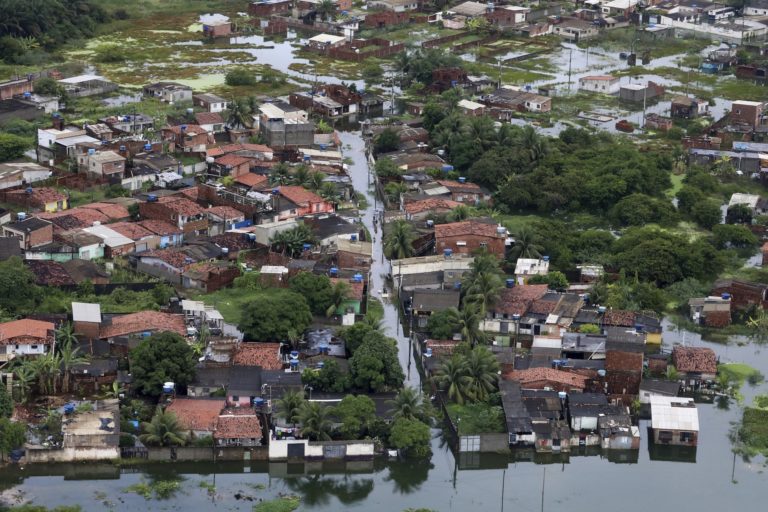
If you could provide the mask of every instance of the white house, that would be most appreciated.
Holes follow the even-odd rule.
[[[620,86],[620,78],[609,75],[592,75],[579,79],[579,89],[584,91],[601,93],[606,94],[615,94],[619,92]]]
[[[54,343],[54,323],[29,319],[22,319],[0,324],[0,362],[6,362],[18,355],[42,355],[52,350]]]
[[[525,284],[525,279],[535,275],[547,275],[549,267],[549,258],[545,256],[539,259],[527,258],[518,258],[515,269],[515,276],[518,284],[522,285]]]

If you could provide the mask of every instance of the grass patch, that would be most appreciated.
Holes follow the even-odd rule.
[[[452,421],[452,422],[458,426],[459,435],[473,435],[483,433],[501,433],[506,432],[505,420],[502,408],[498,406],[492,406],[486,403],[463,404],[463,405],[453,403],[446,406]]]
[[[762,373],[746,364],[740,363],[726,363],[718,366],[718,371],[730,381],[734,381],[740,384],[746,381],[753,385],[759,384],[764,381],[764,377]]]
[[[511,233],[516,233],[520,231],[520,229],[528,227],[535,221],[542,218],[541,216],[537,215],[500,215],[498,221],[503,225],[509,229]]]
[[[672,183],[672,187],[665,192],[666,196],[670,198],[674,198],[679,191],[683,185],[684,174],[673,174],[669,177]]]
[[[142,481],[126,488],[123,492],[137,494],[148,500],[154,496],[155,499],[164,500],[174,497],[181,487],[181,480],[164,480],[148,482]]]
[[[297,509],[300,504],[300,498],[295,495],[286,495],[272,500],[261,502],[253,507],[253,512],[291,512]]]
[[[755,399],[756,407],[746,407],[744,410],[741,424],[736,431],[736,437],[732,439],[735,443],[734,451],[741,454],[746,457],[750,457],[758,455],[768,456],[768,408],[764,408],[768,401],[768,397],[762,396]]]
[[[225,288],[211,294],[198,296],[195,300],[202,300],[207,304],[212,305],[221,313],[227,323],[239,324],[243,307],[255,296],[261,292],[242,288]]]

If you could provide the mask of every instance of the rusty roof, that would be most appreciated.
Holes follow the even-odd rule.
[[[252,158],[238,155],[229,153],[231,154],[226,154],[220,157],[216,158],[215,163],[219,165],[235,167],[248,163],[248,164],[254,159]]]
[[[283,364],[279,357],[280,343],[253,342],[241,343],[233,358],[233,364],[239,366],[257,366],[267,370],[279,370],[283,368]]]
[[[606,311],[603,318],[603,325],[629,327],[634,327],[635,324],[636,312],[624,310],[615,310],[611,309]]]
[[[627,352],[611,350],[606,351],[605,364],[605,369],[609,371],[623,371],[642,372],[643,368],[643,362],[644,358],[643,353],[637,352]]]
[[[470,182],[461,183],[461,182],[453,180],[436,180],[439,184],[447,188],[452,192],[461,192],[478,193],[482,193],[482,190],[480,186],[474,183]]]
[[[435,237],[436,239],[460,236],[476,236],[498,238],[505,236],[496,232],[497,225],[471,220],[466,221],[456,222],[445,224],[441,224],[435,225]]]
[[[223,124],[224,120],[220,114],[216,112],[201,112],[195,114],[195,119],[199,125],[214,124]]]
[[[136,223],[136,224],[149,231],[157,235],[163,236],[177,234],[182,234],[182,229],[166,221],[151,219],[146,219]]]
[[[109,324],[101,326],[100,337],[104,339],[118,336],[122,336],[144,332],[160,332],[169,331],[185,336],[187,331],[183,315],[178,315],[155,311],[143,311],[135,313],[114,316]]]
[[[281,195],[282,195],[292,202],[299,206],[307,206],[312,203],[318,203],[326,201],[322,197],[300,186],[282,186],[278,188]]]
[[[149,237],[155,236],[155,234],[137,223],[131,222],[117,222],[119,223],[110,224],[109,227],[120,234],[134,241]]]
[[[678,371],[685,372],[712,374],[717,374],[717,358],[715,353],[712,349],[701,347],[686,347],[678,346],[673,349],[672,357],[673,363]]]
[[[204,209],[199,205],[186,197],[176,196],[168,196],[159,198],[157,202],[163,205],[170,210],[178,214],[189,216],[198,215],[204,213]]]
[[[538,382],[554,382],[582,389],[585,387],[588,378],[582,375],[563,371],[551,368],[541,367],[539,368],[533,368],[522,370],[515,370],[507,375],[507,380],[512,380],[520,382],[522,387]]]
[[[111,220],[121,220],[129,218],[130,214],[124,205],[112,203],[99,202],[95,203],[92,203],[80,206],[79,209],[97,210],[106,216]]]
[[[52,322],[48,322],[30,319],[21,319],[16,321],[5,322],[0,324],[0,345],[6,345],[15,339],[25,338],[43,340],[41,343],[53,343],[53,337],[52,332],[56,328]]]
[[[346,283],[350,291],[349,296],[351,300],[356,300],[360,301],[363,299],[364,289],[365,284],[362,282],[352,282],[346,279],[336,278],[331,278],[330,281],[335,286],[337,282],[342,282]]]
[[[234,178],[235,182],[239,183],[252,188],[261,186],[266,184],[269,180],[267,176],[253,173],[246,173],[248,174],[241,175]]]
[[[18,198],[25,197],[29,197],[32,201],[42,205],[54,202],[63,201],[67,199],[66,195],[53,188],[47,187],[42,187],[40,188],[33,188],[31,194],[28,194],[26,189],[13,190],[6,192],[7,195]]]
[[[262,436],[262,430],[260,421],[257,415],[251,411],[249,414],[239,414],[234,411],[219,416],[213,437],[216,439],[260,439]]]
[[[35,283],[42,286],[54,286],[75,285],[74,281],[61,263],[50,260],[25,260],[26,264],[35,276]]]
[[[458,202],[443,198],[429,198],[427,199],[419,200],[407,203],[404,206],[406,212],[411,215],[439,209],[451,210],[462,204]]]
[[[175,398],[171,404],[165,410],[174,414],[182,426],[188,430],[213,432],[215,430],[219,415],[225,406],[225,399],[180,398]]]
[[[542,297],[548,292],[548,286],[544,284],[540,285],[527,285],[515,286],[511,288],[504,288],[500,293],[499,299],[493,309],[497,313],[512,315],[517,314],[522,315],[526,314],[533,301]]]

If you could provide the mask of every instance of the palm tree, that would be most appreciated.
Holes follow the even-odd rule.
[[[384,328],[384,324],[383,319],[381,314],[373,311],[369,310],[363,318],[362,323],[366,325],[371,331],[383,332]]]
[[[51,393],[55,393],[56,380],[59,371],[60,363],[59,356],[53,352],[36,357],[30,364],[38,382],[38,390],[41,395],[47,395]]]
[[[280,162],[273,167],[269,177],[270,184],[275,185],[282,185],[290,181],[290,167],[284,162]]]
[[[492,147],[496,138],[496,134],[493,122],[489,116],[481,116],[479,117],[471,117],[462,126],[462,135],[478,147],[485,149]]]
[[[510,252],[510,259],[515,260],[519,258],[537,258],[541,257],[541,251],[545,250],[538,242],[538,238],[535,233],[525,226],[516,233],[514,244]]]
[[[251,111],[248,105],[244,100],[233,99],[228,103],[227,123],[234,128],[243,128],[250,125],[250,119]]]
[[[387,198],[390,203],[397,203],[399,207],[402,206],[402,195],[406,193],[408,189],[404,183],[400,182],[388,182],[384,189],[385,194]]]
[[[318,191],[323,185],[326,176],[324,173],[317,171],[313,171],[309,176],[308,181],[306,186],[310,190],[314,191]]]
[[[481,330],[479,326],[481,318],[479,311],[479,307],[475,304],[465,304],[461,311],[458,311],[455,318],[455,322],[462,337],[466,341],[473,347],[486,340],[485,335]]]
[[[286,392],[281,399],[276,401],[276,407],[278,411],[278,416],[284,419],[288,423],[292,424],[294,428],[299,421],[300,412],[305,404],[305,400],[302,392],[292,390]]]
[[[490,392],[494,391],[498,385],[498,377],[499,365],[494,355],[487,348],[480,346],[476,346],[465,359],[466,365],[467,385],[466,392],[468,396],[477,401],[486,401]]]
[[[478,306],[480,316],[484,317],[488,310],[498,299],[503,286],[501,278],[498,274],[487,272],[482,272],[471,281],[465,289],[465,296],[464,298],[465,304],[473,304]]]
[[[318,16],[327,21],[331,20],[336,10],[336,6],[333,0],[320,0],[317,5],[316,10]]]
[[[63,374],[62,381],[62,393],[69,393],[70,389],[71,370],[76,366],[84,363],[88,363],[89,359],[87,356],[81,356],[79,347],[75,347],[71,341],[67,341],[59,344],[59,351],[60,369]]]
[[[124,385],[115,380],[110,386],[102,386],[102,397],[109,399],[117,399],[126,393],[126,389]]]
[[[24,361],[26,362],[18,366],[13,369],[14,386],[18,389],[18,398],[21,403],[26,403],[28,398],[31,385],[37,377],[33,367],[30,363],[30,361]]]
[[[296,167],[291,178],[292,184],[299,186],[306,187],[309,181],[310,174],[307,166],[302,164]]]
[[[438,387],[446,392],[449,399],[459,404],[463,404],[465,400],[465,391],[469,384],[469,378],[467,374],[466,362],[463,357],[455,354],[452,358],[447,360],[441,364],[436,373],[435,380]]]
[[[385,256],[389,259],[400,259],[407,258],[413,255],[414,251],[413,246],[416,236],[411,225],[403,220],[399,220],[392,223],[389,233],[385,236],[383,249]]]
[[[523,146],[531,162],[536,163],[544,157],[548,151],[545,140],[530,126],[526,125],[522,129],[519,143]]]
[[[394,399],[387,402],[391,407],[391,411],[393,419],[403,418],[408,419],[420,419],[424,417],[424,406],[421,393],[416,388],[404,387],[398,393]]]
[[[448,215],[449,219],[453,222],[458,222],[466,220],[470,217],[471,212],[469,207],[463,204],[455,207]]]
[[[146,429],[146,433],[139,436],[141,442],[148,445],[167,446],[183,446],[186,442],[186,438],[175,414],[158,407],[152,419]]]
[[[312,243],[314,239],[310,228],[302,223],[288,230],[277,233],[271,238],[270,243],[274,250],[278,248],[282,254],[294,257],[303,251],[305,243]]]
[[[337,188],[335,184],[330,182],[323,182],[323,183],[317,192],[319,195],[328,201],[335,204],[339,201],[340,197]]]
[[[326,316],[330,318],[334,315],[337,310],[351,297],[351,288],[345,281],[337,281],[331,289],[331,293],[330,298],[331,302],[326,311]]]
[[[332,428],[330,417],[331,410],[327,407],[321,405],[317,402],[306,402],[302,407],[299,414],[299,419],[302,425],[301,432],[302,436],[311,440],[318,441],[327,441],[331,439],[330,435]]]

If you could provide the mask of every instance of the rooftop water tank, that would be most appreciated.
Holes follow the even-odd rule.
[[[27,215],[25,212],[20,212],[18,213],[17,214],[17,220],[22,221],[26,219]]]
[[[256,235],[253,233],[248,233],[247,236],[248,240],[251,241],[255,241],[256,239]]]
[[[119,151],[123,152],[127,149],[125,145],[121,145],[119,148]]]
[[[317,368],[320,369],[324,368],[324,363],[325,362],[321,361],[317,363]]]
[[[291,359],[298,359],[299,355],[299,352],[295,350],[292,350],[290,354]]]
[[[228,255],[229,253],[229,249],[226,247],[222,247],[221,250],[222,255]]]
[[[515,285],[515,280],[513,279],[506,279],[505,284],[506,282],[506,288],[513,288]]]
[[[357,241],[357,235],[355,234],[351,234],[350,236],[350,240],[354,242]]]
[[[561,400],[565,400],[567,397],[567,393],[563,391],[559,391],[561,392],[558,392],[558,395]]]
[[[601,314],[606,312],[607,310],[608,309],[604,306],[599,306],[598,308],[598,312],[601,313]]]
[[[95,149],[91,148],[89,148],[87,152],[87,153],[89,156],[93,156],[95,153]]]
[[[152,151],[152,145],[148,143],[144,145],[144,149],[147,153],[148,152]]]
[[[464,176],[458,178],[458,182],[464,184],[462,183],[466,183],[466,177],[462,177]]]
[[[425,353],[425,357],[432,357],[433,354],[432,349],[433,348],[426,348]]]
[[[73,403],[68,403],[64,405],[63,409],[65,414],[70,414],[74,413],[75,409],[75,404]]]
[[[31,98],[32,94],[29,92],[24,92],[23,97],[29,99],[27,98]]]
[[[153,194],[149,194],[147,197],[147,201],[150,202],[156,202],[158,201],[158,197],[157,196]]]
[[[309,155],[304,155],[303,160],[306,162],[311,160],[311,156]]]
[[[174,391],[175,387],[175,383],[173,382],[165,382],[163,385],[163,393],[171,393]]]
[[[254,399],[253,397],[253,406],[255,407],[259,407],[263,406],[265,401],[263,398],[259,397],[255,397]]]
[[[547,262],[549,262],[550,258],[549,256],[542,256],[542,261]]]
[[[329,271],[330,275],[333,276],[337,276],[338,274],[338,268],[336,267],[331,267]]]
[[[431,228],[432,227],[434,226],[434,221],[430,219],[426,221],[426,226]]]
[[[359,283],[363,282],[363,278],[362,274],[358,273],[356,273],[353,277],[353,281],[357,283]]]
[[[452,256],[452,249],[444,249],[443,251],[444,257],[449,258]]]
[[[722,293],[721,296],[722,299],[725,300],[730,300],[731,296],[729,293]]]
[[[443,165],[442,167],[442,171],[446,173],[451,172],[455,169],[454,168],[452,165]]]
[[[186,131],[188,127],[187,125],[181,125],[180,128],[181,131]]]
[[[606,370],[602,369],[597,370],[598,377],[605,377],[606,375]]]
[[[496,230],[497,234],[504,235],[507,233],[507,229],[505,227],[501,226],[497,226]]]

